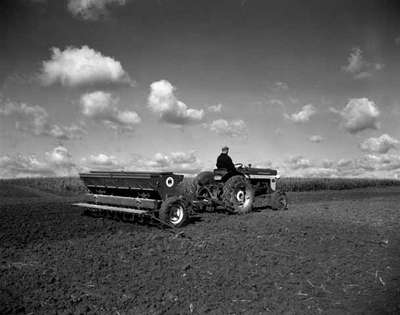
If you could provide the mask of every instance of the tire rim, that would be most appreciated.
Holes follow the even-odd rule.
[[[241,203],[244,203],[245,199],[245,192],[243,190],[239,190],[236,195],[236,199],[239,203],[243,204]]]
[[[174,181],[173,177],[168,177],[166,180],[166,186],[170,188],[174,185]]]
[[[280,203],[285,209],[287,205],[287,201],[285,197],[283,196],[281,196],[279,200]]]
[[[184,210],[182,206],[181,205],[177,205],[179,206],[174,207],[171,209],[171,213],[170,220],[172,224],[178,224],[183,220],[184,216]]]
[[[239,190],[236,194],[236,200],[239,204],[240,207],[246,208],[251,201],[251,197],[250,194],[246,193],[246,191],[244,190]]]

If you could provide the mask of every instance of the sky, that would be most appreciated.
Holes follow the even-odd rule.
[[[350,1],[164,0],[4,0],[0,3],[0,178],[40,176],[67,176],[90,170],[170,170],[186,174],[213,169],[222,146],[229,145],[232,160],[259,167],[277,168],[283,176],[400,178],[400,4],[396,1]]]

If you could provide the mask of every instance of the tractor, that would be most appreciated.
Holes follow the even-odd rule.
[[[212,172],[203,172],[198,174],[195,180],[196,186],[196,201],[193,202],[207,209],[221,207],[233,213],[240,214],[248,213],[252,210],[254,203],[256,197],[263,198],[264,204],[275,210],[280,210],[287,209],[288,201],[285,193],[276,189],[277,181],[280,177],[277,170],[257,168],[253,168],[251,165],[245,166],[241,163],[235,164],[236,170],[229,172],[225,169],[216,169]]]
[[[183,183],[184,176],[170,172],[114,172],[92,171],[88,173],[81,173],[80,177],[90,192],[84,202],[74,204],[101,216],[110,216],[129,221],[138,218],[148,217],[170,227],[182,227],[193,214],[204,211],[212,211],[219,208],[237,214],[243,214],[251,211],[256,197],[263,197],[264,204],[276,210],[287,209],[287,198],[284,192],[277,191],[276,186],[279,176],[276,170],[256,168],[238,163],[234,172],[229,172],[224,169],[216,169],[210,172],[202,172],[195,177],[194,182],[195,188],[191,195],[184,194],[179,188]]]

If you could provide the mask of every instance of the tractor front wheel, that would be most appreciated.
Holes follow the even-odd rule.
[[[254,190],[250,182],[243,176],[239,175],[235,175],[227,180],[224,185],[223,190],[222,199],[226,208],[234,213],[241,214],[247,213],[251,211],[253,206],[254,200]]]
[[[288,199],[286,193],[281,191],[277,191],[273,193],[271,197],[271,208],[274,210],[287,210],[288,208]]]
[[[181,197],[172,197],[167,199],[163,202],[159,211],[159,219],[162,221],[175,227],[180,227],[187,223],[189,217],[188,206],[186,201]]]

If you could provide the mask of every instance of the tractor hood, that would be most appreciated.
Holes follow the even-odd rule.
[[[260,168],[246,167],[242,169],[242,171],[243,173],[251,175],[263,175],[276,176],[278,175],[278,171],[273,169],[265,168]]]

